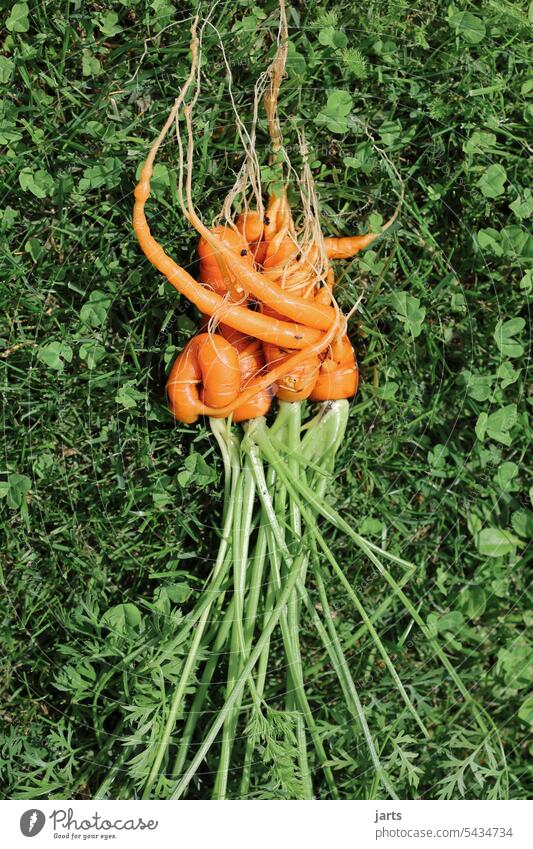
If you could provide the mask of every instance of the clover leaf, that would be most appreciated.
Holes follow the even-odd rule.
[[[411,334],[414,339],[422,333],[422,324],[425,318],[426,310],[424,307],[420,307],[420,300],[404,291],[393,294],[392,299],[393,306],[396,310],[398,317],[404,324],[406,328]]]
[[[513,338],[525,328],[525,320],[520,317],[516,317],[505,321],[501,320],[497,322],[493,337],[499,350],[504,357],[514,358],[522,356],[524,349],[523,345]]]
[[[73,355],[72,348],[66,343],[57,341],[50,343],[39,348],[37,355],[39,360],[54,370],[60,372],[64,370],[65,363],[71,363]]]
[[[504,187],[507,180],[507,174],[505,168],[498,164],[493,164],[487,168],[479,179],[477,184],[484,196],[488,198],[494,198],[498,197],[504,193]]]
[[[326,126],[332,133],[341,134],[347,132],[348,126],[347,119],[353,105],[353,100],[348,92],[341,90],[334,90],[329,92],[326,107],[315,117],[315,123],[320,126]]]

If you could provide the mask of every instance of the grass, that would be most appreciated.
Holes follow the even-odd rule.
[[[527,229],[533,206],[528,169],[533,84],[526,51],[530,23],[525,5],[497,0],[457,4],[386,0],[367,3],[356,20],[349,3],[296,4],[289,9],[290,71],[280,99],[287,145],[294,144],[297,127],[305,128],[321,200],[325,233],[361,232],[392,212],[400,189],[388,162],[394,163],[405,184],[405,203],[395,231],[344,268],[339,285],[344,308],[365,294],[353,328],[363,380],[337,461],[330,500],[355,530],[418,566],[405,589],[413,605],[413,616],[394,600],[380,620],[384,645],[431,735],[426,742],[386,676],[383,663],[343,587],[325,576],[333,620],[358,688],[365,717],[401,798],[526,798],[531,792],[529,733],[533,722],[531,610],[527,547],[533,524],[527,455],[528,301],[532,283],[533,240]],[[160,706],[165,685],[179,680],[182,647],[163,653],[199,593],[213,559],[223,496],[223,470],[215,441],[206,428],[175,425],[163,406],[164,371],[194,329],[195,313],[147,266],[133,238],[130,222],[135,174],[188,69],[189,8],[161,0],[104,4],[16,3],[2,13],[0,132],[3,195],[0,203],[3,433],[0,516],[6,540],[2,553],[2,725],[0,759],[2,793],[11,798],[104,796],[112,785],[134,788],[163,717]],[[208,28],[202,94],[197,108],[195,201],[207,221],[217,212],[239,160],[239,147],[227,100],[218,32],[233,66],[233,94],[246,118],[253,82],[272,54],[277,4],[219,3]],[[334,680],[333,669],[309,618],[305,633],[304,678],[319,732],[343,798],[380,798],[371,760]],[[290,798],[298,793],[297,757],[298,729],[290,716],[272,715],[248,730],[257,741],[251,784],[256,797]],[[176,145],[167,146],[159,163],[149,216],[167,249],[186,266],[194,262],[195,240],[176,208]],[[369,611],[386,602],[389,588],[341,531],[328,530],[328,544]],[[416,619],[440,642],[484,712],[490,734],[481,734]],[[208,760],[192,795],[211,797],[214,765]],[[125,772],[124,738],[137,756]],[[130,704],[129,720],[118,725],[122,704]],[[276,632],[270,650],[281,654],[281,635]],[[325,782],[314,790],[327,799]]]

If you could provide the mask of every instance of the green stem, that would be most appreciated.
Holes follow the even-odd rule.
[[[360,538],[360,545],[366,552],[369,558],[373,562],[402,602],[407,610],[419,627],[461,693],[466,702],[470,704],[480,728],[485,734],[489,734],[487,726],[479,710],[478,706],[442,649],[437,639],[429,630],[415,607],[387,569],[379,560],[363,538]]]
[[[356,592],[344,574],[316,525],[315,516],[305,507],[295,493],[293,493],[294,499],[299,503],[300,509],[310,531],[323,552],[338,578],[348,593],[379,651],[394,682],[406,705],[425,736],[429,738],[429,734],[410,699],[385,648]],[[278,468],[278,474],[285,477],[288,488],[291,489],[293,481],[289,482],[288,474]],[[311,490],[305,485],[307,489]]]
[[[261,520],[254,553],[253,565],[250,583],[250,589],[245,610],[245,619],[244,623],[247,657],[251,650],[257,617],[262,584],[264,574],[267,551],[267,540],[264,522]],[[246,799],[248,795],[251,776],[251,770],[254,748],[254,740],[252,736],[248,736],[246,743],[244,762],[239,793],[239,799]],[[259,697],[262,698],[268,660],[269,647],[267,643],[265,659],[260,658],[259,667],[259,672],[256,678],[256,689]],[[263,518],[264,511],[262,509],[261,514]],[[269,594],[267,589],[267,603]],[[260,674],[263,669],[264,674]]]
[[[220,655],[231,631],[234,615],[233,611],[234,599],[228,606],[203,671],[200,682],[190,709],[185,727],[181,737],[180,744],[174,763],[171,776],[175,778],[181,774],[196,727],[198,723],[212,677],[219,661]]]
[[[118,774],[124,769],[125,763],[131,751],[126,748],[125,747],[118,759],[114,762],[112,767],[109,770],[105,778],[92,797],[93,800],[102,800],[106,798]]]
[[[196,773],[217,737],[227,717],[240,698],[249,677],[279,621],[284,608],[300,574],[303,559],[300,554],[294,561],[292,569],[288,576],[284,587],[255,646],[250,655],[232,691],[219,712],[197,753],[183,776],[176,785],[170,799],[179,799],[187,789],[192,778]]]
[[[188,685],[190,677],[195,665],[204,629],[210,613],[209,607],[203,614],[199,621],[193,640],[171,703],[163,734],[159,742],[155,757],[144,789],[143,800],[150,799],[152,789],[168,747],[169,742],[174,729],[176,718]]]
[[[363,707],[350,671],[336,630],[334,625],[325,591],[320,586],[321,579],[315,571],[320,594],[322,606],[329,634],[326,631],[315,608],[312,604],[304,587],[300,587],[300,592],[329,656],[344,694],[347,706],[351,714],[360,723],[377,776],[391,797],[396,800],[398,797],[381,762],[365,716]]]
[[[284,609],[280,616],[280,624],[293,684],[295,697],[299,703],[300,709],[304,715],[314,745],[321,762],[325,778],[334,797],[338,798],[337,790],[331,769],[327,764],[328,760],[313,717],[305,692],[299,646],[294,645],[293,639],[288,627],[287,614]],[[293,568],[293,559],[290,554],[274,509],[266,483],[257,445],[250,439],[244,438],[243,443],[243,448],[251,459],[253,472],[258,493],[268,518],[267,534],[269,538],[269,546],[271,561],[275,563],[280,551],[290,573]],[[305,569],[306,555],[300,555],[301,567]],[[279,576],[278,581],[278,589],[282,588]]]
[[[255,493],[254,478],[247,459],[235,492],[233,531],[234,614],[228,666],[227,693],[231,692],[246,656],[246,644],[243,621],[246,585],[249,544],[251,531]],[[240,707],[240,701],[228,717],[223,729],[220,759],[215,782],[213,797],[218,800],[226,798],[231,756]]]
[[[331,616],[329,615],[330,639],[321,624],[317,613],[310,603],[304,584],[303,577],[300,577],[291,598],[296,598],[297,590],[306,603],[319,630],[338,676],[349,708],[361,725],[376,771],[387,791],[393,798],[397,797],[390,781],[379,759],[356,688],[350,674]],[[333,467],[335,454],[343,434],[346,419],[345,410],[328,407],[306,436],[306,451],[308,455],[316,455],[320,462],[316,486],[316,493],[319,498],[323,497],[327,481],[327,471]],[[300,536],[301,532],[301,514],[305,518],[307,528],[305,538],[313,544],[315,517],[304,512],[298,500],[294,498],[292,490],[288,487],[291,498],[292,529]],[[285,562],[290,566],[290,557],[287,546],[284,545],[279,531],[276,539]],[[292,438],[286,440],[293,455],[300,447],[293,432]],[[293,477],[298,473],[298,466],[287,471],[286,485],[291,472]],[[327,615],[329,612],[329,605],[324,590],[323,599]],[[244,446],[248,447],[248,440],[244,440]]]
[[[256,549],[257,575],[253,577],[246,613],[246,621],[247,657],[251,650],[256,621],[257,609],[268,549],[267,525],[268,521],[264,507],[261,506],[259,534]],[[255,737],[251,735],[247,737],[240,791],[240,798],[245,799],[248,795],[251,776],[251,769],[255,745]],[[256,676],[256,688],[259,698],[263,697],[266,681],[270,649],[270,640],[268,640],[260,656]],[[274,576],[274,571],[271,567],[263,605],[262,619],[264,628],[269,618],[273,608],[276,595]],[[272,494],[276,481],[275,470],[269,466],[266,478],[267,488]]]
[[[298,685],[297,681],[301,681],[303,687],[303,665],[301,659],[299,634],[300,620],[300,605],[298,593],[296,587],[289,601],[287,613],[287,625],[297,669],[293,671],[288,665],[287,707],[288,711],[295,711],[297,707],[297,700],[295,692],[291,690],[291,682],[294,691]],[[299,459],[301,448],[301,403],[280,402],[280,406],[286,408],[287,422],[285,447],[288,455],[288,467],[292,475],[298,475],[300,471]],[[301,714],[297,715],[297,735],[300,771],[302,776],[303,796],[309,799],[313,798],[312,782],[309,770],[305,726]],[[302,535],[302,525],[300,512],[293,498],[289,498],[289,521],[292,537],[295,542],[300,540]],[[300,581],[304,586],[307,567],[307,558]]]
[[[210,600],[197,623],[190,649],[184,664],[179,681],[171,701],[167,719],[143,793],[143,800],[149,799],[168,747],[183,700],[192,674],[196,664],[204,631],[210,615],[213,600]],[[222,537],[212,577],[216,579],[223,570],[233,521],[235,491],[240,478],[240,460],[233,439],[230,434],[227,439],[227,449],[222,450],[226,461],[224,466],[231,469],[232,483],[229,489],[224,509],[225,517]],[[220,434],[219,422],[211,419],[211,425],[215,434]]]
[[[302,779],[303,799],[309,800],[313,799],[313,790],[312,779],[309,766],[307,748],[305,724],[302,715],[298,714],[296,719],[297,725],[297,734],[298,756],[300,771]]]
[[[370,616],[369,619],[373,624],[378,621],[381,617],[388,609],[396,597],[396,592],[387,596]],[[351,648],[368,629],[366,623],[363,623],[348,639],[344,641],[344,649]],[[407,572],[399,579],[398,584],[401,587],[408,583],[416,570],[416,566],[412,566],[411,570]]]
[[[330,522],[333,526],[347,534],[367,555],[393,589],[430,643],[462,695],[470,704],[474,712],[480,728],[485,733],[489,732],[481,714],[476,703],[443,651],[435,636],[431,634],[414,606],[386,568],[376,556],[376,550],[383,556],[396,562],[402,562],[412,569],[412,565],[382,550],[359,535],[330,505],[319,499],[309,486],[298,479],[289,482],[289,486],[305,497],[316,513],[321,515]],[[263,427],[258,427],[254,435],[266,457],[276,470],[280,478],[284,478],[287,484],[287,476],[277,456],[268,443],[268,435]],[[300,501],[300,510],[304,510]],[[295,491],[294,496],[298,497]]]

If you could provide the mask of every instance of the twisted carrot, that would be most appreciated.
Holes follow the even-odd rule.
[[[239,253],[251,267],[253,263],[253,258],[246,241],[239,233],[229,228],[218,227],[211,230],[221,240],[217,250],[201,236],[198,245],[198,253],[200,261],[199,276],[200,282],[212,289],[219,294],[224,295],[228,290],[228,278],[224,271],[226,264],[225,258],[229,252]]]
[[[301,297],[292,295],[251,267],[240,257],[231,252],[221,251],[220,246],[220,240],[217,235],[208,230],[195,213],[190,209],[188,218],[195,228],[215,250],[220,250],[222,260],[230,273],[244,291],[251,294],[258,300],[274,309],[284,316],[304,325],[308,328],[315,328],[321,330],[327,330],[336,316],[333,307],[317,305]]]
[[[317,380],[309,396],[310,400],[315,401],[338,400],[352,397],[357,391],[359,378],[357,365],[353,348],[347,336],[344,336],[339,351],[333,345],[330,356],[326,358],[322,364]],[[335,355],[338,359],[334,360]]]
[[[362,235],[343,237],[328,237],[324,238],[324,245],[327,257],[330,259],[347,259],[355,256],[358,252],[372,244],[382,234],[372,233],[370,232]]]
[[[135,202],[133,216],[133,225],[141,248],[150,262],[163,274],[172,285],[202,312],[210,316],[217,314],[227,325],[259,339],[291,349],[302,349],[320,339],[324,335],[316,329],[302,324],[273,319],[242,306],[228,304],[222,296],[198,283],[190,274],[167,255],[161,246],[152,236],[145,215],[144,206],[150,195],[150,179],[153,165],[147,160],[142,170],[140,180],[135,190]]]

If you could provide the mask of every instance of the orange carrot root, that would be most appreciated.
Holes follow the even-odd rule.
[[[287,156],[283,148],[277,112],[280,83],[284,75],[288,43],[287,24],[282,6],[278,51],[268,71],[269,85],[264,98],[272,149],[270,161],[283,170],[283,187],[278,194],[272,193],[264,210],[260,182],[246,175],[259,173],[259,164],[253,147],[254,129],[245,161],[255,163],[256,170],[238,178],[223,207],[226,225],[207,228],[194,210],[192,193],[193,137],[192,112],[198,91],[187,105],[182,105],[189,89],[198,78],[199,41],[194,23],[192,29],[192,69],[164,126],[147,156],[135,194],[133,225],[142,251],[158,271],[203,313],[201,332],[189,342],[173,364],[166,386],[170,408],[178,420],[192,424],[201,414],[221,418],[232,414],[235,422],[267,414],[273,395],[285,401],[321,401],[352,397],[358,388],[358,371],[353,348],[346,334],[346,322],[333,295],[335,279],[328,260],[350,258],[379,238],[377,233],[341,238],[323,238],[320,230],[317,199],[312,176],[306,161],[307,149],[303,134],[299,139],[304,163],[301,194],[304,224],[296,229],[288,199]],[[145,212],[155,158],[169,128],[176,121],[180,159],[178,194],[183,214],[198,233],[199,281],[176,263],[151,234]],[[177,120],[182,108],[188,139],[186,159]],[[231,208],[238,191],[244,199],[244,210],[233,221]],[[382,231],[391,226],[398,215],[399,206]],[[252,207],[247,185],[253,188]],[[241,121],[240,134],[244,144],[244,130]]]

